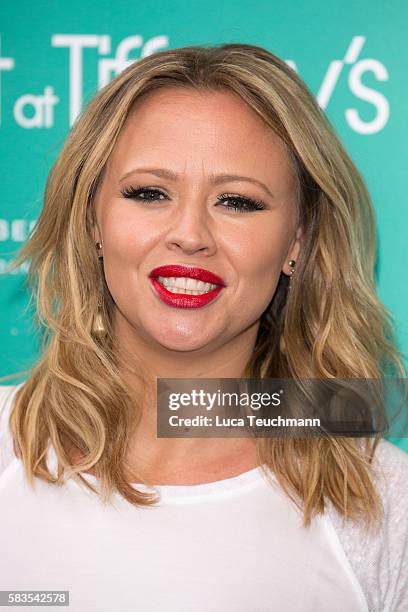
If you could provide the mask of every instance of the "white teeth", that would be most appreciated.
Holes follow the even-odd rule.
[[[183,279],[186,281],[185,286],[186,289],[198,290],[201,291],[205,290],[206,283],[205,282],[187,277]],[[211,284],[207,283],[208,287],[209,286]]]
[[[203,281],[187,277],[164,277],[158,276],[157,280],[170,291],[173,293],[179,293],[195,295],[200,295],[208,292],[216,288],[217,285],[209,283],[204,283]]]

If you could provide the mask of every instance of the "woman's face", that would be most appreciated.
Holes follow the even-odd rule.
[[[115,317],[118,328],[151,344],[179,351],[204,351],[221,346],[251,329],[256,333],[261,316],[273,297],[281,273],[290,274],[289,259],[297,259],[302,232],[297,226],[295,198],[296,186],[294,169],[282,142],[239,97],[228,91],[203,93],[188,89],[160,89],[140,99],[126,121],[110,158],[95,201],[96,221],[94,240],[102,242],[106,282],[116,305]],[[197,285],[194,280],[184,295],[180,279],[175,281],[179,289],[167,278],[189,273],[190,268],[199,268],[189,275],[203,283]],[[184,270],[164,269],[158,280],[154,271],[158,266],[182,265]],[[217,282],[206,284],[205,270],[218,276]],[[208,296],[190,295],[195,290],[206,291]]]

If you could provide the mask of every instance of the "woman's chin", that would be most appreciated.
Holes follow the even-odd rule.
[[[169,329],[151,330],[151,337],[154,340],[164,348],[168,350],[179,351],[183,352],[196,351],[204,348],[211,343],[212,335],[208,333],[204,334],[202,329],[198,329],[192,328],[188,330],[184,328],[182,329],[177,327]]]
[[[157,342],[164,348],[168,350],[183,352],[197,351],[204,348],[209,345],[207,340],[200,341],[196,338],[187,339],[187,338],[168,338],[157,338]]]

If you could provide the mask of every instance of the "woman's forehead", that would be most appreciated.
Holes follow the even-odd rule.
[[[116,176],[125,174],[138,165],[145,167],[169,164],[177,174],[214,174],[219,172],[240,174],[251,173],[265,175],[279,174],[280,178],[290,179],[293,173],[292,163],[284,143],[245,102],[232,92],[197,92],[191,89],[166,89],[152,92],[134,106],[123,127],[111,156],[110,163]]]

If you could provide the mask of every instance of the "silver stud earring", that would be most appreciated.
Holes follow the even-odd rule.
[[[288,264],[290,267],[291,268],[289,282],[289,288],[290,290],[291,286],[292,277],[296,263],[295,260],[290,260],[288,263]]]
[[[103,257],[102,252],[101,254],[102,248],[102,243],[100,242],[96,242],[96,245],[95,245],[98,252],[98,256],[99,258]]]

